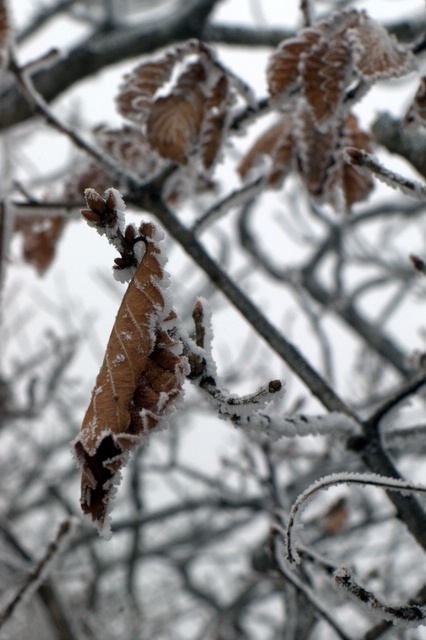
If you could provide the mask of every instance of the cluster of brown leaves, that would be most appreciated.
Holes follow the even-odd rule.
[[[216,59],[211,49],[201,42],[193,40],[168,52],[158,60],[144,63],[135,68],[131,74],[126,77],[117,99],[118,109],[123,116],[140,126],[148,144],[159,156],[182,166],[202,166],[204,170],[210,169],[218,157],[223,137],[226,133],[230,110],[234,97],[230,75]],[[174,71],[177,75],[166,95],[160,95],[166,84],[170,82]],[[178,73],[177,67],[179,62],[183,69]]]
[[[360,174],[345,158],[342,152],[344,148],[349,146],[372,152],[372,142],[370,136],[361,130],[354,115],[348,112],[341,120],[337,120],[324,133],[317,128],[311,112],[302,106],[300,110],[285,114],[273,126],[260,136],[244,158],[239,167],[240,175],[244,178],[248,177],[261,166],[267,156],[270,163],[267,180],[270,187],[279,188],[291,171],[298,171],[308,192],[316,201],[329,203],[337,210],[349,210],[353,204],[366,198],[374,186],[370,176]]]
[[[123,168],[131,171],[145,181],[157,174],[169,164],[174,163],[181,167],[196,189],[209,189],[213,186],[209,175],[219,157],[231,117],[231,108],[236,98],[232,75],[216,60],[212,50],[199,41],[192,40],[167,52],[156,61],[144,62],[126,76],[117,98],[118,111],[131,123],[119,129],[97,128],[93,133],[98,146],[116,160]],[[70,177],[65,188],[65,197],[77,199],[88,186],[102,192],[113,182],[120,188],[115,176],[95,163],[90,163]],[[173,183],[168,185],[163,194],[166,200],[174,202],[186,192],[179,172]]]
[[[145,439],[152,430],[162,421],[181,393],[183,380],[186,370],[186,361],[182,356],[182,346],[175,334],[176,315],[169,303],[168,280],[163,268],[164,260],[159,242],[162,236],[159,230],[151,223],[142,223],[133,241],[145,244],[145,253],[124,297],[116,318],[106,350],[104,361],[97,378],[79,436],[74,445],[76,457],[82,468],[81,503],[83,509],[103,531],[113,491],[120,478],[120,471],[127,459],[129,452]],[[112,189],[105,200],[92,190],[86,195],[89,209],[81,211],[85,218],[97,224],[112,227],[117,223],[117,205]]]
[[[371,138],[359,128],[355,117],[349,111],[350,106],[372,82],[383,79],[395,78],[410,72],[415,68],[414,58],[410,52],[402,49],[383,27],[368,17],[365,12],[340,12],[310,28],[303,29],[298,36],[284,41],[272,56],[267,71],[268,87],[272,105],[285,111],[284,116],[258,140],[245,157],[239,168],[240,173],[244,178],[266,155],[271,160],[268,181],[271,186],[279,186],[291,170],[298,171],[311,197],[320,202],[327,202],[339,210],[342,206],[348,210],[354,203],[366,198],[373,187],[370,177],[360,174],[346,162],[343,152],[346,145],[371,152]]]

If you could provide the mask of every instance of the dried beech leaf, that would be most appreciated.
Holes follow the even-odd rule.
[[[393,35],[389,34],[385,28],[367,16],[366,12],[360,12],[359,17],[359,23],[356,28],[348,30],[347,37],[353,51],[355,68],[361,77],[368,81],[383,79],[396,78],[411,72],[415,70],[417,66],[414,56],[409,50],[401,46]]]
[[[147,137],[150,144],[161,156],[183,165],[188,162],[188,157],[195,148],[197,144],[204,113],[204,98],[202,92],[196,88],[186,93],[180,93],[158,98],[154,104],[147,120]]]
[[[228,117],[229,107],[232,100],[230,92],[230,84],[226,75],[223,73],[213,87],[206,103],[205,116],[205,120],[203,124],[201,138],[201,147],[203,164],[206,169],[210,168],[216,160],[223,141],[224,136],[227,129],[226,125]]]
[[[336,146],[334,150],[335,163],[327,175],[321,200],[328,203],[337,211],[350,212],[352,205],[367,198],[374,187],[372,177],[368,173],[362,174],[349,164],[345,158],[345,154],[341,152],[348,146],[369,152],[372,151],[372,141],[369,135],[359,128],[357,120],[353,114],[348,113],[343,124],[340,128],[339,134],[336,138]]]
[[[39,275],[43,275],[54,259],[57,244],[67,220],[62,216],[47,217],[43,216],[19,216],[15,225],[15,231],[21,232],[23,236],[23,257],[26,262],[34,266],[37,270]]]
[[[176,62],[176,56],[168,52],[164,57],[156,61],[142,64],[135,68],[132,73],[125,76],[125,80],[120,88],[120,92],[117,98],[118,111],[125,117],[134,122],[139,123],[144,122],[150,110],[153,97],[158,90],[169,80]]]
[[[111,182],[109,173],[98,165],[92,163],[85,165],[78,171],[69,176],[65,184],[63,194],[64,199],[68,201],[72,200],[76,201],[81,200],[85,190],[90,187],[94,188],[97,191],[104,192]]]
[[[323,524],[323,530],[325,535],[330,536],[338,535],[344,528],[347,523],[349,516],[349,512],[347,500],[344,496],[332,504],[325,516]]]
[[[316,121],[320,125],[329,120],[336,114],[342,105],[346,89],[352,79],[352,58],[351,51],[341,31],[331,39],[323,38],[318,41],[302,59],[301,74],[304,95],[312,110]]]
[[[299,82],[301,55],[309,51],[313,45],[317,43],[321,36],[320,32],[312,28],[307,28],[300,33],[297,37],[291,38],[281,43],[277,50],[272,56],[267,68],[267,79],[269,94],[274,101],[280,101],[287,97],[297,86]]]
[[[271,159],[271,165],[268,177],[268,185],[275,187],[280,187],[287,174],[293,169],[294,149],[294,121],[290,114],[286,114],[280,121],[276,123],[260,136],[245,156],[239,166],[238,171],[241,177],[245,178],[249,177],[253,169],[262,165],[265,156]]]
[[[333,121],[330,126],[322,131],[318,129],[310,109],[306,108],[299,113],[297,120],[296,140],[297,144],[299,172],[306,185],[309,194],[320,202],[328,202],[328,193],[329,183],[334,179],[334,173],[337,169],[337,154],[339,135],[339,121]]]
[[[184,166],[196,167],[195,178],[200,184],[206,184],[205,171],[211,169],[218,157],[230,119],[230,109],[236,86],[241,90],[233,75],[218,62],[213,51],[198,40],[190,40],[182,45],[176,46],[157,62],[140,65],[125,80],[118,97],[118,106],[121,114],[139,124],[149,146],[156,154],[149,154],[160,160],[168,160]],[[174,194],[179,194],[179,189],[175,185]]]
[[[119,473],[126,461],[129,452],[147,437],[148,433],[161,421],[170,405],[180,395],[185,370],[185,363],[181,355],[181,343],[170,334],[174,331],[176,316],[170,309],[169,293],[164,294],[169,283],[163,268],[164,260],[159,243],[160,233],[152,223],[142,223],[137,234],[144,239],[146,250],[139,267],[127,290],[117,315],[107,347],[103,364],[97,378],[90,403],[82,424],[81,432],[74,445],[76,457],[82,468],[81,504],[84,512],[90,515],[102,532],[107,526],[106,520],[110,502],[119,479]]]

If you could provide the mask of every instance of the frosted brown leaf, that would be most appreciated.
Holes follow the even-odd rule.
[[[322,125],[333,117],[341,107],[343,102],[346,88],[352,78],[352,57],[350,48],[344,38],[342,33],[338,33],[330,40],[324,37],[315,44],[302,58],[301,75],[304,95],[311,108],[317,124]]]
[[[159,232],[152,223],[144,223],[139,227],[138,238],[142,238],[146,246],[145,254],[126,292],[116,318],[106,350],[104,360],[93,390],[91,400],[82,424],[81,432],[74,445],[77,459],[82,467],[81,502],[83,511],[91,515],[93,521],[103,530],[113,490],[119,479],[119,471],[126,462],[129,451],[139,444],[164,416],[169,406],[181,392],[185,366],[181,353],[181,342],[172,335],[175,329],[176,317],[165,294],[168,283],[163,267],[164,260],[159,243]]]
[[[317,127],[311,111],[308,107],[300,111],[297,121],[297,129],[296,134],[298,157],[299,172],[302,177],[311,196],[320,202],[328,201],[328,187],[333,178],[333,173],[337,167],[337,147],[339,136],[339,123],[335,119],[325,130],[320,131]]]
[[[157,61],[145,63],[138,66],[134,69],[132,73],[125,76],[124,83],[120,88],[120,92],[117,98],[117,103],[118,111],[125,117],[134,122],[139,123],[144,122],[150,110],[152,100],[158,90],[163,84],[169,80],[176,61],[175,56],[171,54],[167,54]]]
[[[305,29],[299,36],[290,39],[283,42],[272,56],[267,69],[267,77],[269,94],[274,101],[278,101],[283,99],[289,95],[291,91],[295,89],[299,81],[300,71],[300,59],[302,54],[309,51],[314,44],[317,43],[321,36],[320,32],[314,29]]]
[[[166,97],[158,98],[152,108],[147,121],[147,138],[152,147],[162,156],[180,164],[186,164],[189,156],[196,146],[203,118],[204,104],[204,97],[200,90],[195,89],[187,93],[172,94]]]
[[[359,23],[356,28],[349,29],[347,37],[354,53],[354,66],[359,75],[367,81],[400,77],[415,70],[417,65],[414,56],[409,50],[402,47],[393,36],[388,33],[384,27],[368,17],[365,12],[360,12],[359,17]]]
[[[293,167],[294,151],[294,139],[293,134],[294,124],[294,120],[291,114],[287,114],[272,126],[259,137],[244,157],[238,168],[238,172],[242,178],[248,177],[253,170],[262,163],[262,159],[266,157],[271,158],[271,166],[268,177],[268,185],[275,187],[280,187],[284,179]]]
[[[209,97],[206,102],[206,114],[201,137],[201,142],[203,165],[207,168],[211,167],[216,160],[222,141],[223,136],[226,131],[226,122],[228,114],[228,110],[231,101],[229,81],[225,74],[221,74],[212,89]]]

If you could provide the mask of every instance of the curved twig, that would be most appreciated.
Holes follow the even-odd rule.
[[[388,491],[396,491],[404,494],[419,493],[426,493],[426,486],[414,485],[402,480],[373,474],[343,473],[337,473],[325,477],[314,483],[299,496],[293,505],[289,516],[286,533],[286,542],[287,558],[290,564],[300,562],[300,557],[296,549],[297,536],[295,533],[298,522],[305,508],[316,492],[340,484],[352,484],[364,486],[373,486],[382,488]]]

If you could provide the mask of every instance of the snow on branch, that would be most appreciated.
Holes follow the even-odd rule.
[[[347,161],[353,166],[362,174],[371,173],[381,181],[391,187],[399,190],[404,194],[420,200],[426,200],[426,185],[414,180],[405,177],[383,166],[375,157],[359,148],[350,147],[346,147],[344,151],[344,155]]]
[[[285,534],[286,540],[287,561],[291,564],[295,563],[300,564],[300,557],[297,551],[296,547],[298,539],[299,524],[300,518],[307,505],[318,491],[323,490],[336,485],[342,484],[380,487],[388,491],[396,491],[405,494],[409,494],[419,492],[426,493],[426,486],[409,484],[411,483],[400,479],[382,476],[375,474],[369,474],[347,473],[343,472],[329,475],[322,478],[306,489],[296,500],[291,509]]]
[[[346,567],[342,567],[334,573],[334,580],[336,584],[353,598],[362,607],[386,620],[392,621],[395,625],[405,627],[416,627],[420,625],[426,625],[426,606],[415,604],[386,604],[380,601],[373,593],[357,583],[350,572]]]
[[[285,394],[285,383],[279,380],[273,380],[264,385],[253,393],[241,396],[229,393],[217,380],[216,367],[211,352],[212,332],[209,305],[206,300],[199,298],[194,306],[193,317],[195,328],[195,342],[186,339],[185,350],[190,366],[189,378],[195,381],[202,390],[206,392],[208,397],[214,405],[219,417],[230,420],[238,426],[248,425],[257,415],[260,422],[259,426],[266,426],[269,420],[268,416],[259,416],[259,412],[266,407],[273,401],[277,400]]]
[[[358,433],[360,428],[356,420],[339,411],[317,416],[298,415],[292,416],[273,416],[263,412],[270,404],[282,398],[285,393],[285,382],[278,380],[272,380],[259,388],[253,393],[242,396],[232,394],[222,386],[217,377],[216,368],[211,352],[212,334],[209,309],[207,301],[200,298],[194,306],[193,317],[195,328],[195,345],[189,340],[185,340],[185,352],[190,364],[191,372],[189,377],[197,383],[200,389],[207,393],[219,416],[246,430],[252,430],[273,440],[285,437],[334,434],[344,437]]]

